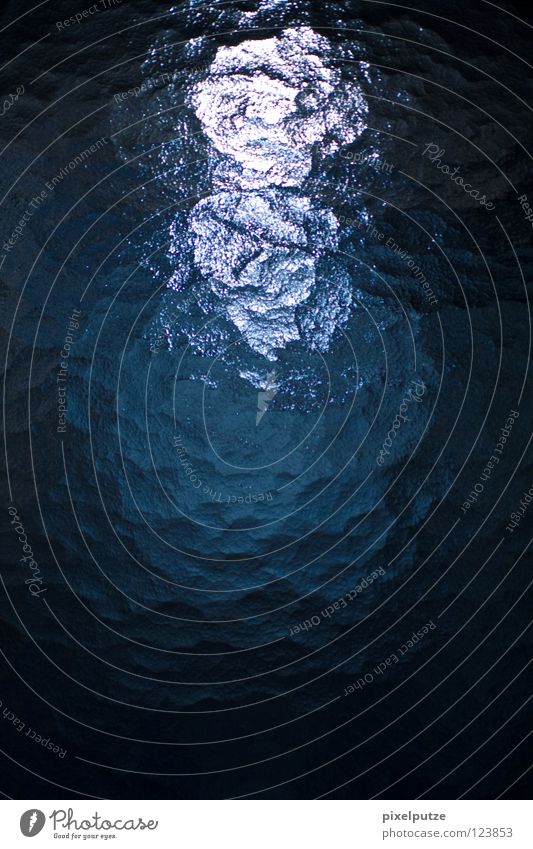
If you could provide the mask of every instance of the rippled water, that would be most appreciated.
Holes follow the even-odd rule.
[[[46,603],[30,596],[18,570],[19,546],[8,521],[2,531],[5,559],[3,701],[29,725],[60,741],[69,754],[61,761],[2,727],[9,766],[10,791],[19,798],[54,798],[63,793],[130,798],[333,797],[497,796],[516,778],[515,795],[527,796],[524,714],[509,719],[528,693],[520,669],[529,649],[520,636],[529,619],[526,519],[512,536],[504,528],[531,475],[525,451],[531,428],[528,307],[524,282],[532,260],[530,236],[513,190],[532,194],[523,103],[528,97],[527,28],[491,4],[401,7],[375,3],[189,3],[122,4],[60,31],[55,22],[74,14],[69,3],[45,4],[1,34],[7,92],[25,79],[26,93],[2,116],[2,244],[29,213],[0,267],[9,308],[2,323],[8,345],[6,444],[9,478],[4,501],[16,505],[46,581]],[[520,410],[504,455],[472,508],[460,510],[490,458],[511,410]],[[495,211],[485,210],[423,154],[429,144],[494,201]],[[429,620],[437,626],[369,686],[345,696],[345,688],[384,663]],[[58,431],[58,386],[66,387],[66,430]],[[16,3],[6,4],[6,22],[21,14]],[[28,203],[41,188],[46,193],[36,211]],[[74,308],[80,310],[77,329],[68,325]],[[512,749],[503,768],[489,770]],[[75,161],[99,138],[102,145]]]
[[[302,338],[295,313],[321,285],[317,262],[321,255],[338,247],[338,223],[330,211],[316,207],[305,193],[305,182],[313,167],[313,151],[317,145],[324,156],[338,151],[340,144],[352,141],[365,129],[366,101],[356,85],[341,84],[340,73],[326,64],[331,54],[329,42],[306,27],[285,30],[276,38],[244,42],[238,46],[220,48],[203,81],[194,86],[191,98],[195,113],[214,149],[210,156],[214,192],[191,212],[195,263],[225,305],[227,314],[253,350],[275,360],[277,349]],[[340,312],[339,293],[332,293],[332,303],[316,314],[316,323],[326,328],[321,343],[325,348],[338,323],[347,317]]]

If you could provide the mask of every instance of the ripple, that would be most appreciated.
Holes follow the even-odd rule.
[[[332,53],[328,41],[307,26],[284,30],[279,37],[243,42],[238,46],[220,47],[205,79],[193,85],[190,101],[212,148],[214,194],[197,204],[191,215],[195,263],[225,305],[227,315],[254,351],[275,360],[275,351],[301,338],[295,310],[313,293],[317,275],[316,258],[337,246],[338,223],[331,211],[314,208],[310,197],[290,191],[303,185],[313,166],[313,152],[319,142],[322,156],[337,151],[342,143],[352,142],[364,130],[367,105],[359,87],[342,83],[339,71],[327,65]],[[323,347],[335,331],[341,301],[332,297],[332,304],[323,303]]]

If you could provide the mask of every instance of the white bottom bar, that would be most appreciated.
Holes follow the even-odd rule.
[[[156,847],[182,849],[305,849],[404,847],[424,849],[443,847],[490,847],[494,849],[533,849],[533,837],[530,804],[526,801],[287,801],[142,801],[13,801],[0,802],[0,823],[1,845],[7,847],[29,846],[28,840],[35,836],[35,847],[68,845],[134,847]]]

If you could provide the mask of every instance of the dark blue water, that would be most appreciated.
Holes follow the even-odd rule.
[[[0,277],[3,295],[5,465],[1,613],[3,639],[0,686],[3,793],[14,798],[315,798],[525,798],[529,792],[531,553],[531,332],[528,287],[532,264],[529,17],[516,3],[501,9],[480,0],[472,6],[380,3],[109,3],[77,21],[70,3],[4,4],[0,21],[2,67]]]

